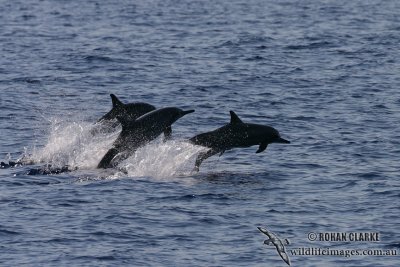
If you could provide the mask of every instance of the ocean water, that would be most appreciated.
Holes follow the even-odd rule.
[[[6,163],[23,157],[30,160],[30,165],[0,169],[0,266],[287,266],[275,248],[262,244],[268,238],[257,230],[261,226],[290,241],[285,249],[293,266],[399,266],[400,240],[400,123],[400,2],[395,0],[379,1],[290,1],[251,0],[215,1],[152,0],[148,1],[100,1],[29,0],[25,1],[1,1],[0,18],[0,160]],[[160,138],[142,148],[121,164],[127,172],[112,169],[98,170],[96,165],[118,135],[118,131],[93,137],[90,133],[94,122],[111,109],[110,93],[114,93],[125,103],[141,101],[160,107],[173,106],[197,111],[178,120],[173,126],[173,140],[163,143]],[[255,154],[257,147],[232,150],[205,160],[198,173],[191,172],[197,154],[205,149],[184,142],[190,137],[219,127],[229,122],[229,110],[234,110],[243,121],[274,126],[291,144],[271,144],[264,153]],[[341,256],[293,255],[293,249],[310,247],[347,250],[397,250],[397,256]],[[379,242],[310,240],[310,233],[371,233],[379,233]],[[74,171],[47,175],[28,175],[32,169],[39,169],[47,164],[60,168],[68,164]]]

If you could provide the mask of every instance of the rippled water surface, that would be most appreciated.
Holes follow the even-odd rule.
[[[267,237],[256,229],[261,226],[291,241],[286,247],[292,266],[399,266],[399,256],[295,256],[288,250],[303,247],[339,249],[375,249],[400,251],[400,179],[399,175],[400,141],[400,2],[394,0],[382,1],[176,1],[97,1],[29,0],[25,1],[1,1],[0,25],[0,160],[6,163],[22,157],[29,158],[31,165],[0,169],[0,266],[287,266],[274,248],[262,244]],[[159,107],[174,106],[197,111],[178,120],[173,126],[173,139],[164,144],[160,137],[120,164],[125,170],[96,170],[97,164],[120,132],[91,136],[92,124],[112,107],[109,93],[114,93],[125,103],[143,101]],[[205,149],[188,144],[185,140],[199,133],[209,131],[229,123],[229,110],[234,110],[243,121],[273,126],[280,131],[282,137],[291,141],[291,145],[271,144],[264,153],[255,154],[257,147],[235,149],[206,160],[197,174],[191,172],[197,154]],[[380,242],[337,242],[309,241],[309,232],[379,232]],[[48,175],[28,175],[32,169],[41,169],[46,163],[58,168],[67,165],[74,171]]]

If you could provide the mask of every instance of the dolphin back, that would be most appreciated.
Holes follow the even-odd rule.
[[[98,120],[98,122],[103,121],[108,121],[116,119],[119,117],[125,118],[128,120],[135,120],[141,116],[151,111],[157,109],[152,105],[147,103],[141,102],[136,102],[125,104],[120,101],[114,94],[110,94],[110,95],[112,102],[112,109]]]
[[[155,139],[164,132],[166,138],[171,137],[171,125],[178,119],[187,114],[194,112],[194,110],[183,111],[183,110],[173,107],[165,108],[154,110],[143,115],[135,120],[131,120],[128,116],[121,115],[116,117],[122,126],[122,130],[118,138],[114,141],[113,146],[104,156],[98,164],[98,168],[106,168],[113,167],[112,161],[120,161],[120,154],[125,159],[131,155],[140,147]],[[114,158],[118,155],[118,160]]]

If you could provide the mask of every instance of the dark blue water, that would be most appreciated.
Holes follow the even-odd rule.
[[[311,246],[350,249],[400,249],[400,177],[399,173],[400,143],[400,1],[241,1],[79,1],[45,0],[41,1],[2,1],[0,12],[0,130],[0,160],[6,162],[26,156],[35,164],[0,170],[0,265],[5,266],[287,266],[273,248],[262,245],[266,237],[257,230],[257,226],[265,227],[292,242],[286,249]],[[144,101],[159,107],[172,106],[197,110],[174,124],[173,140],[165,143],[157,139],[123,163],[129,174],[113,170],[96,170],[96,166],[119,132],[94,138],[89,135],[92,124],[111,108],[110,92],[116,94],[124,102]],[[197,134],[220,127],[229,121],[229,110],[234,110],[243,121],[273,126],[287,139],[292,141],[291,145],[271,144],[264,153],[255,154],[257,147],[233,150],[206,160],[197,174],[191,173],[196,154],[203,149],[186,144],[184,140]],[[399,266],[399,257],[353,256],[296,256],[289,254],[293,266]],[[380,242],[312,242],[307,239],[308,232],[380,232]],[[60,167],[66,164],[79,169],[68,173],[48,175],[27,175],[28,171],[47,163]]]

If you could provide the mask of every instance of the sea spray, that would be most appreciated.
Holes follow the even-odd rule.
[[[92,123],[80,121],[75,121],[71,122],[61,121],[57,119],[52,119],[50,126],[49,135],[45,145],[41,148],[34,147],[29,159],[35,163],[44,163],[59,167],[67,165],[73,167],[88,169],[95,168],[98,162],[111,146],[112,143],[119,134],[120,128],[118,128],[114,131],[105,133],[99,132],[93,133],[93,127],[95,127]]]
[[[35,164],[41,163],[48,164],[56,168],[61,168],[68,165],[71,169],[77,169],[83,170],[96,169],[97,164],[107,151],[111,148],[114,141],[118,136],[120,132],[120,126],[113,131],[101,131],[95,130],[96,125],[88,122],[80,121],[64,121],[57,119],[52,119],[49,127],[48,136],[46,143],[43,147],[34,147],[29,154],[29,150],[24,152],[24,161],[29,161]],[[120,163],[117,170],[112,174],[108,174],[107,178],[112,179],[124,177],[147,177],[166,178],[190,174],[193,168],[196,155],[200,152],[206,149],[199,146],[195,146],[183,140],[171,140],[164,143],[160,136],[159,138],[140,148],[130,157]],[[101,177],[105,174],[98,173]]]
[[[160,138],[155,141],[145,146],[138,149],[134,155],[120,163],[119,167],[124,168],[130,177],[141,177],[146,176],[158,178],[168,178],[183,175],[189,175],[193,169],[196,155],[205,149],[205,148],[199,146],[195,146],[183,140],[175,140],[164,142],[163,143]]]

